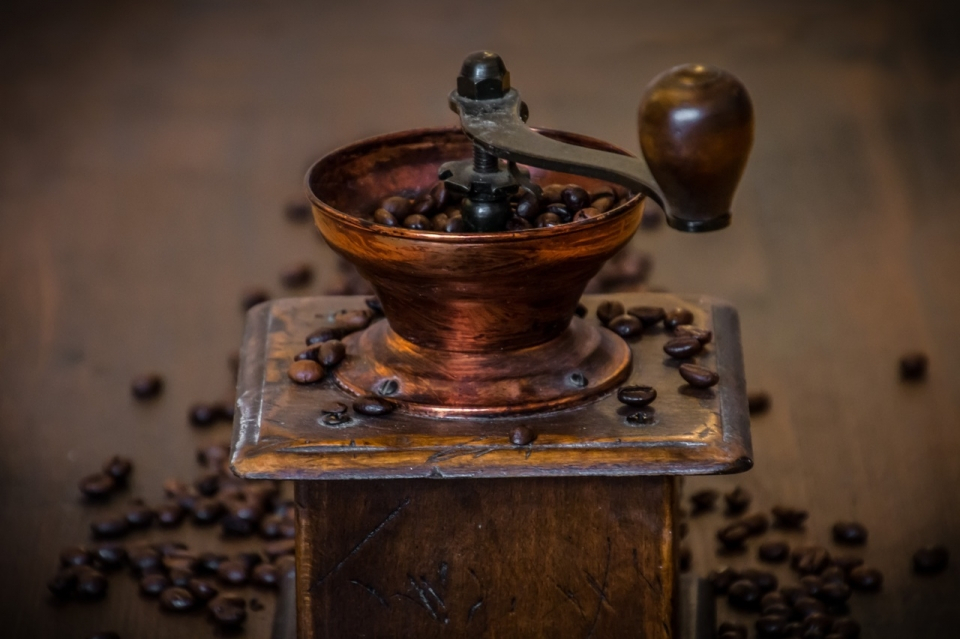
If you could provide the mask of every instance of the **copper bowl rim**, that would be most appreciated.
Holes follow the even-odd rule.
[[[305,190],[311,203],[336,222],[368,232],[399,239],[446,243],[487,243],[521,241],[559,236],[593,228],[623,214],[639,205],[645,196],[640,192],[615,207],[596,217],[574,223],[562,224],[552,227],[524,229],[519,231],[502,231],[482,233],[449,233],[438,231],[417,230],[380,225],[334,208],[315,195],[312,185],[313,178],[322,164],[339,154],[361,150],[365,146],[382,146],[389,143],[395,145],[406,140],[420,138],[426,135],[461,132],[460,126],[412,129],[380,135],[353,142],[335,149],[318,159],[308,170],[305,177]],[[538,132],[571,143],[609,151],[635,157],[627,151],[605,141],[579,134],[544,128],[534,128]]]

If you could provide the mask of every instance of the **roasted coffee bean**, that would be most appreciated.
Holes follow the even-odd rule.
[[[209,552],[204,552],[199,555],[197,565],[197,571],[202,573],[215,574],[218,569],[220,564],[228,559],[227,555],[208,551]]]
[[[170,528],[178,526],[181,524],[184,517],[184,509],[177,503],[168,502],[158,507],[156,513],[158,522],[161,527]]]
[[[816,546],[809,546],[796,549],[791,556],[791,567],[802,575],[819,575],[831,562],[831,558],[829,553],[825,548]]]
[[[59,557],[61,566],[65,567],[72,566],[88,565],[92,563],[93,559],[93,554],[85,548],[80,546],[70,546],[61,550]]]
[[[220,485],[220,476],[218,472],[204,474],[194,482],[194,487],[201,496],[210,497],[214,495],[218,492]]]
[[[158,569],[162,566],[160,553],[154,549],[147,546],[137,546],[129,549],[128,554],[129,562],[136,572],[146,572]]]
[[[725,633],[732,634],[737,639],[747,639],[748,635],[748,628],[743,624],[735,622],[726,621],[721,623],[718,629],[718,634],[722,637]]]
[[[690,385],[697,388],[708,388],[716,385],[719,381],[719,377],[717,373],[703,367],[697,365],[686,363],[688,364],[681,364],[679,368],[679,372],[682,378]]]
[[[312,216],[311,208],[308,204],[299,202],[291,202],[286,205],[284,210],[287,220],[298,223],[302,223],[308,221]]]
[[[819,611],[810,613],[802,618],[802,623],[804,634],[802,635],[805,639],[808,637],[824,637],[829,630],[832,624],[832,618],[827,615],[825,611]]]
[[[289,378],[295,383],[303,385],[316,383],[322,379],[324,375],[324,369],[318,363],[311,360],[300,360],[292,363],[288,371]]]
[[[805,590],[799,586],[793,585],[788,585],[782,587],[779,591],[779,593],[783,598],[787,605],[793,606],[795,602],[802,597],[807,596]]]
[[[788,618],[792,617],[793,612],[792,608],[784,603],[782,603],[765,606],[761,603],[761,615],[765,616],[768,615],[774,615],[781,616],[785,618]],[[778,594],[773,592],[772,592],[766,594]]]
[[[778,528],[792,530],[802,528],[804,523],[808,517],[808,512],[804,510],[783,506],[775,506],[771,512],[774,518],[774,526]]]
[[[596,309],[596,313],[599,320],[605,327],[612,319],[625,313],[624,305],[620,302],[615,300],[608,300],[600,303]]]
[[[69,566],[58,571],[54,577],[47,582],[47,588],[53,595],[59,599],[67,599],[74,593],[77,580],[77,574],[78,566]]]
[[[100,500],[106,499],[113,491],[116,487],[116,482],[114,478],[105,473],[97,473],[85,477],[81,479],[78,485],[80,491],[89,499]]]
[[[169,576],[172,586],[182,588],[186,588],[190,581],[190,580],[194,578],[194,574],[191,571],[178,568],[169,570]]]
[[[189,411],[189,421],[195,426],[206,426],[214,423],[217,419],[218,415],[216,407],[211,404],[194,404]]]
[[[615,198],[607,197],[599,197],[591,202],[591,207],[603,213],[615,207],[617,203]]]
[[[868,531],[862,524],[855,522],[838,522],[833,525],[832,530],[833,539],[836,543],[850,545],[862,545],[866,543],[868,535]]]
[[[270,561],[274,561],[279,557],[288,554],[293,554],[295,551],[295,541],[291,539],[281,539],[264,545],[263,551]]]
[[[318,350],[318,355],[317,362],[326,369],[332,368],[338,365],[344,358],[346,354],[346,347],[340,340],[330,340],[321,344]]]
[[[143,400],[153,399],[161,394],[164,386],[164,380],[159,374],[153,373],[148,373],[134,378],[131,383],[131,392],[136,399]]]
[[[762,543],[758,549],[758,556],[761,561],[768,563],[781,563],[785,561],[789,558],[789,545],[784,542],[773,541]]]
[[[820,580],[824,583],[831,583],[835,582],[846,583],[846,572],[839,566],[833,565],[826,568],[819,576]],[[836,561],[834,558],[834,565]]]
[[[275,566],[271,564],[260,564],[253,569],[251,577],[252,583],[257,586],[269,588],[276,588],[279,583],[279,572]]]
[[[748,406],[749,414],[752,416],[763,414],[769,410],[771,403],[770,397],[766,392],[760,391],[748,393]]]
[[[441,232],[445,231],[447,225],[450,219],[448,215],[444,213],[442,213],[435,216],[431,219],[431,226],[434,231]]]
[[[581,318],[585,318],[588,311],[587,307],[582,304],[583,303],[578,303],[574,314]]]
[[[849,617],[845,617],[834,620],[831,628],[831,632],[843,639],[859,639],[861,632],[861,625],[855,620]]]
[[[883,581],[883,575],[879,570],[863,566],[859,566],[850,570],[847,578],[847,582],[854,590],[863,591],[877,591],[882,587]]]
[[[406,217],[410,212],[412,203],[410,199],[400,196],[392,196],[381,201],[380,208],[385,210],[397,217],[399,219]]]
[[[562,195],[565,185],[557,184],[551,184],[542,187],[541,192],[542,196],[541,198],[544,203],[557,203],[562,201]]]
[[[644,327],[651,327],[661,322],[665,317],[665,310],[661,307],[638,306],[627,309],[627,313],[636,317],[640,320]]]
[[[774,605],[787,604],[787,602],[783,595],[779,592],[773,591],[775,592],[769,592],[763,595],[760,602],[761,610],[764,610]]]
[[[572,220],[573,215],[573,211],[569,210],[563,203],[555,203],[547,206],[545,211],[557,215],[562,222],[566,223]]]
[[[639,319],[629,314],[622,314],[610,320],[606,327],[608,328],[623,338],[630,338],[639,337],[643,331],[643,326]]]
[[[672,357],[679,359],[686,359],[694,356],[698,354],[702,351],[702,345],[700,341],[694,337],[681,337],[672,339],[666,342],[663,347],[664,352]]]
[[[276,560],[275,565],[277,567],[280,579],[282,579],[295,576],[296,566],[296,561],[294,555],[285,555],[280,557]]]
[[[521,196],[517,204],[516,213],[517,216],[531,222],[540,214],[540,206],[539,201],[535,194],[525,191]]]
[[[510,435],[510,440],[513,445],[518,446],[524,446],[533,442],[536,438],[536,433],[526,426],[520,425],[511,430]]]
[[[461,217],[453,217],[451,216],[443,230],[448,233],[463,233],[465,230],[465,223]]]
[[[172,587],[163,591],[160,596],[160,605],[165,610],[173,612],[185,612],[194,608],[197,602],[195,596],[187,589],[180,587]]]
[[[762,638],[775,637],[782,637],[787,623],[787,618],[782,616],[772,615],[761,616],[755,623],[755,626],[758,632],[758,636]]]
[[[824,614],[826,611],[824,604],[815,598],[808,596],[804,596],[799,598],[794,602],[793,607],[797,616],[803,620],[814,614]]]
[[[342,328],[336,327],[323,327],[309,334],[306,339],[306,346],[314,346],[332,340],[339,340],[349,333]]]
[[[218,401],[212,405],[216,415],[215,419],[229,423],[233,422],[235,414],[235,405],[233,401]]]
[[[617,199],[617,196],[614,190],[608,186],[602,185],[589,190],[590,203],[601,198]]]
[[[157,597],[165,590],[170,587],[170,581],[167,576],[161,573],[152,573],[146,575],[140,579],[139,585],[140,591],[143,595],[151,597]]]
[[[739,571],[729,567],[726,567],[719,570],[714,570],[708,573],[707,579],[712,585],[714,593],[718,595],[726,594],[730,586],[735,582],[741,579]]]
[[[519,216],[515,216],[506,222],[505,230],[511,232],[520,231],[532,228],[533,226],[531,222]]]
[[[281,537],[281,530],[284,522],[283,518],[277,515],[266,515],[260,523],[260,535],[265,539],[275,539]]]
[[[800,578],[800,587],[803,588],[806,595],[812,597],[819,597],[821,591],[823,587],[824,583],[817,575],[806,575]]]
[[[218,568],[217,573],[218,578],[223,582],[227,584],[237,586],[246,584],[249,578],[250,569],[246,562],[236,559],[221,562]]]
[[[257,288],[253,288],[242,291],[240,304],[243,311],[245,312],[260,304],[270,300],[270,294],[263,289]]]
[[[201,602],[206,602],[218,595],[219,591],[213,582],[208,579],[196,578],[191,578],[186,587],[195,598]]]
[[[759,607],[759,603],[761,596],[761,591],[753,582],[745,579],[741,579],[731,584],[728,590],[728,600],[731,606],[741,609],[749,610],[753,610]]]
[[[354,402],[353,407],[356,412],[362,415],[371,416],[383,416],[395,411],[396,406],[393,402],[377,396],[367,396],[359,399]]]
[[[769,529],[769,518],[763,513],[756,513],[742,519],[740,522],[747,526],[751,534],[755,536],[764,534]]]
[[[336,328],[347,334],[366,328],[369,324],[373,316],[372,312],[366,309],[360,310],[342,310],[336,313],[333,318]]]
[[[695,492],[690,496],[690,500],[692,508],[692,515],[714,510],[719,494],[716,490],[709,489],[706,489]]]
[[[683,308],[676,308],[666,312],[663,322],[666,328],[673,330],[678,326],[692,324],[694,318],[692,312]]]
[[[445,210],[450,206],[460,201],[460,196],[448,188],[444,182],[440,181],[433,186],[429,192],[432,199],[435,203],[437,210]]]
[[[737,515],[745,512],[750,505],[752,498],[749,492],[737,485],[731,492],[724,494],[724,500],[726,504],[726,512],[731,515]]]
[[[697,339],[702,345],[706,345],[712,341],[713,334],[712,331],[695,327],[691,325],[678,325],[672,330],[676,338],[684,338],[688,337]]]
[[[759,588],[762,593],[768,593],[776,590],[778,585],[778,581],[776,577],[773,573],[752,568],[748,568],[741,572],[741,577],[754,583]]]
[[[928,358],[923,352],[915,352],[903,355],[900,359],[899,364],[900,375],[901,379],[908,381],[918,381],[923,380],[926,376],[928,364]]]
[[[344,414],[323,414],[320,421],[325,425],[330,426],[340,426],[352,421],[351,416]]]
[[[436,204],[433,199],[429,194],[424,194],[415,201],[411,209],[411,213],[428,218],[436,212]]]
[[[208,602],[208,609],[215,622],[222,627],[227,627],[232,628],[240,625],[246,620],[246,603],[243,598],[235,595],[219,595]]]
[[[198,463],[209,468],[215,469],[219,469],[229,456],[229,444],[215,444],[204,446],[197,449],[197,459]]]
[[[207,525],[215,523],[224,514],[224,508],[222,504],[219,500],[212,498],[204,498],[196,501],[192,510],[192,518],[195,524],[202,525]]]
[[[104,474],[108,475],[114,479],[118,484],[125,482],[131,473],[133,466],[131,460],[118,456],[114,456],[105,463],[102,469]]]
[[[633,386],[625,386],[618,389],[617,393],[617,397],[620,402],[628,405],[641,407],[649,404],[655,400],[657,396],[657,392],[653,387],[640,385]]]
[[[432,226],[431,220],[426,216],[419,214],[407,215],[403,220],[403,226],[408,229],[415,230],[430,230]]]
[[[118,515],[110,515],[93,521],[90,525],[93,536],[99,538],[115,538],[124,536],[129,531],[129,526],[125,517],[122,513]]]
[[[342,415],[347,413],[348,409],[347,405],[341,402],[329,402],[321,406],[321,413],[326,414]]]
[[[122,567],[127,558],[127,552],[124,546],[118,543],[108,543],[99,544],[93,548],[92,553],[96,565],[106,570],[113,570]]]
[[[949,551],[944,545],[933,545],[926,546],[916,551],[913,556],[913,568],[916,573],[921,574],[936,574],[942,572],[947,568],[949,561]]]
[[[647,425],[655,423],[655,414],[653,409],[640,409],[642,410],[634,411],[627,415],[626,420],[632,424],[640,424]]]
[[[828,583],[824,583],[820,591],[819,598],[827,604],[831,606],[838,606],[843,604],[851,597],[851,589],[846,583],[833,581]]]
[[[313,279],[313,269],[309,264],[303,263],[299,263],[287,267],[282,270],[280,274],[280,282],[286,288],[291,289],[302,288],[310,284]]]
[[[547,212],[540,215],[535,219],[534,226],[538,228],[544,228],[557,226],[561,224],[562,222],[561,218],[553,212]]]
[[[379,224],[390,227],[395,227],[399,225],[399,222],[396,216],[395,216],[387,210],[379,207],[374,214],[374,221]]]
[[[570,211],[574,213],[582,209],[590,204],[591,200],[590,196],[587,191],[578,185],[570,184],[565,187],[561,193],[561,199],[563,203]]]
[[[750,536],[750,532],[748,527],[741,523],[735,523],[724,527],[717,532],[717,539],[729,550],[737,550],[743,548],[746,541]]]
[[[108,589],[109,583],[105,575],[98,571],[88,566],[80,566],[76,568],[77,579],[75,589],[78,596],[85,599],[99,599],[105,596]]]

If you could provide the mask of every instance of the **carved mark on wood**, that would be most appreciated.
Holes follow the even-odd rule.
[[[593,620],[586,636],[587,639],[593,638],[602,611],[605,606],[613,610],[608,601],[607,594],[608,578],[612,552],[612,541],[608,536],[607,541],[607,555],[603,573],[602,582],[598,584],[596,580],[589,572],[585,571],[588,582],[597,594],[598,598],[596,610]]]
[[[475,613],[482,607],[483,603],[483,599],[481,598],[469,609],[467,617],[467,623],[470,623]]]
[[[659,595],[662,591],[662,586],[658,578],[656,587],[653,585],[640,568],[638,553],[637,547],[632,549],[634,566],[638,576],[642,579],[649,589]]]
[[[443,599],[439,596],[429,582],[422,576],[417,580],[413,576],[408,574],[408,585],[412,588],[414,595],[403,593],[396,593],[394,597],[406,599],[413,602],[424,609],[433,619],[443,624],[449,624],[449,617]]]
[[[374,597],[385,607],[389,607],[388,601],[373,587],[369,585],[363,583],[357,580],[352,580],[349,582],[362,588]]]

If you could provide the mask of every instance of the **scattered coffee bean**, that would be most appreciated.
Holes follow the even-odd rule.
[[[721,639],[725,633],[733,635],[730,639],[747,639],[748,635],[748,628],[743,624],[735,622],[725,621],[720,624],[718,628],[718,634],[721,635]]]
[[[787,560],[789,556],[789,546],[786,542],[771,541],[762,543],[758,549],[758,556],[761,561],[768,563],[781,563]]]
[[[309,334],[306,339],[306,346],[314,346],[332,340],[339,340],[345,336],[348,332],[338,327],[323,327]]]
[[[654,387],[639,385],[633,386],[625,386],[618,389],[617,393],[617,397],[620,402],[627,405],[640,407],[648,405],[656,399],[657,393]]]
[[[833,525],[832,530],[833,539],[836,543],[850,545],[862,545],[866,543],[868,535],[868,531],[862,524],[855,522],[838,522]]]
[[[727,550],[737,550],[742,549],[747,539],[751,536],[749,528],[743,524],[738,522],[724,527],[717,532],[717,538]]]
[[[135,572],[144,573],[161,568],[161,558],[159,553],[154,549],[147,546],[137,546],[129,549],[128,554],[129,561]]]
[[[741,579],[739,571],[729,567],[726,567],[719,570],[715,570],[708,573],[707,579],[711,584],[716,595],[722,595],[727,594],[729,587],[735,582]]]
[[[775,506],[771,511],[774,518],[774,526],[778,528],[792,530],[802,528],[804,523],[808,517],[808,512],[804,510],[783,506]]]
[[[146,575],[140,579],[139,585],[140,591],[143,595],[150,597],[157,597],[165,590],[170,587],[170,582],[166,575],[159,573],[152,573]]]
[[[713,335],[712,331],[695,327],[691,325],[682,324],[677,326],[673,329],[673,333],[677,338],[686,337],[695,338],[703,345],[709,344],[712,340]]]
[[[611,319],[607,325],[608,328],[624,338],[628,338],[639,337],[643,331],[643,326],[639,319],[629,314],[623,314]]]
[[[843,604],[851,597],[851,589],[846,583],[842,582],[831,581],[823,585],[820,592],[819,598],[829,606],[838,606]]]
[[[260,304],[270,300],[270,294],[265,290],[257,288],[252,288],[244,291],[241,296],[241,309],[245,312]]]
[[[246,603],[243,598],[233,595],[219,595],[209,601],[207,606],[211,616],[218,625],[231,628],[241,625],[246,619]]]
[[[624,305],[618,301],[604,301],[599,304],[596,310],[597,317],[604,326],[608,325],[612,319],[625,313]]]
[[[661,322],[665,317],[665,310],[661,307],[655,307],[640,306],[627,309],[626,312],[640,320],[644,327],[651,327]]]
[[[819,610],[815,612],[811,612],[803,617],[802,621],[803,633],[805,637],[820,637],[825,635],[829,630],[832,623],[832,618],[827,615],[825,610]]]
[[[755,513],[740,520],[741,523],[747,526],[752,536],[756,536],[761,535],[767,531],[769,527],[769,518],[763,513]]]
[[[824,583],[841,582],[846,583],[846,571],[836,565],[836,561],[834,558],[834,564],[826,568],[819,576],[820,580]]]
[[[719,492],[709,489],[705,489],[695,492],[690,496],[690,500],[692,507],[692,514],[697,514],[714,510],[716,502],[719,497]]]
[[[205,602],[215,597],[219,592],[214,583],[208,579],[194,578],[188,581],[187,588],[196,599],[201,602]]]
[[[224,508],[222,504],[219,500],[211,498],[204,498],[196,501],[192,509],[192,518],[195,524],[200,525],[209,525],[217,522],[224,512]]]
[[[172,587],[163,591],[160,596],[160,605],[165,610],[173,612],[185,612],[194,608],[197,602],[195,596],[187,589],[180,587]]]
[[[263,551],[270,561],[274,561],[281,556],[289,554],[294,554],[295,550],[295,541],[292,539],[281,539],[264,545]]]
[[[728,590],[728,600],[731,606],[741,609],[749,610],[753,610],[759,607],[759,603],[761,596],[761,591],[753,582],[745,579],[741,579],[731,584]]]
[[[93,536],[97,538],[116,538],[124,535],[129,531],[129,526],[124,515],[121,514],[117,515],[109,515],[99,519],[94,520],[90,525]]]
[[[132,471],[133,465],[131,460],[115,455],[102,466],[103,473],[113,478],[119,484],[124,483],[127,479]]]
[[[797,616],[803,620],[814,614],[824,614],[826,611],[824,604],[815,598],[808,596],[802,596],[793,603],[793,607]]]
[[[80,490],[87,498],[95,500],[103,500],[110,496],[110,495],[116,487],[116,482],[113,477],[105,473],[97,473],[88,476],[81,479],[78,485]]]
[[[288,371],[289,378],[294,382],[302,385],[315,383],[321,380],[324,374],[324,369],[316,362],[309,360],[300,360],[292,363]]]
[[[312,215],[311,207],[308,204],[299,202],[290,202],[285,207],[284,211],[286,219],[291,222],[302,223],[311,219]]]
[[[817,546],[809,546],[796,549],[791,556],[791,567],[802,575],[819,575],[831,562],[831,558],[829,553],[825,548]]]
[[[949,551],[944,545],[933,545],[926,546],[916,551],[913,556],[913,568],[916,573],[925,575],[936,574],[942,572],[947,568],[949,561]]]
[[[251,576],[251,580],[254,585],[267,588],[274,588],[278,587],[279,581],[279,572],[276,567],[271,564],[260,564],[254,568]]]
[[[205,426],[213,424],[218,418],[218,412],[215,406],[211,404],[194,404],[189,411],[189,421],[195,426]]]
[[[321,344],[319,350],[318,363],[327,369],[335,367],[343,360],[346,354],[346,347],[340,340],[330,340]]]
[[[282,270],[280,274],[280,282],[285,288],[292,289],[302,288],[310,284],[313,279],[313,269],[309,264],[303,263],[299,263],[287,267]]]
[[[218,571],[220,564],[228,559],[226,555],[209,551],[200,554],[197,567],[198,571],[209,574],[214,574]]]
[[[92,555],[97,566],[105,570],[114,570],[123,566],[127,559],[127,552],[124,546],[118,543],[108,543],[99,544],[93,548]]]
[[[47,589],[58,599],[67,599],[73,594],[77,581],[77,572],[78,566],[69,566],[58,571],[54,577],[47,582]]]
[[[692,312],[686,309],[680,308],[676,308],[666,312],[663,322],[665,327],[671,330],[675,329],[678,325],[685,325],[692,324],[694,318]]]
[[[99,599],[105,596],[108,589],[109,583],[105,575],[98,571],[88,566],[77,566],[76,571],[77,578],[75,589],[78,596],[85,599]]]
[[[719,381],[719,377],[716,373],[705,368],[697,365],[686,363],[688,364],[681,364],[679,368],[679,372],[681,376],[687,383],[696,388],[708,388],[716,385]]]
[[[184,509],[177,503],[168,502],[157,508],[156,513],[158,523],[161,527],[170,528],[180,525],[184,517]]]
[[[353,407],[356,412],[363,415],[372,416],[383,416],[395,411],[396,404],[386,399],[375,396],[367,396],[359,399],[354,402]]]
[[[249,578],[249,573],[250,569],[246,562],[236,559],[221,562],[218,568],[217,573],[218,578],[224,583],[229,585],[238,586],[246,584]]]
[[[61,550],[59,557],[61,566],[65,567],[72,566],[88,565],[92,563],[93,559],[92,553],[85,548],[80,546],[70,546]]]
[[[536,438],[536,433],[526,426],[520,425],[511,430],[510,435],[510,440],[513,445],[518,446],[524,446],[533,442]]]
[[[906,381],[921,381],[926,377],[928,362],[926,354],[919,352],[904,354],[900,359],[899,363],[900,377]]]
[[[859,639],[861,632],[861,625],[855,620],[849,617],[845,617],[834,620],[830,631],[842,639]]]
[[[668,340],[663,347],[664,352],[672,357],[679,359],[686,359],[694,356],[698,354],[702,351],[702,344],[696,337],[681,337]]]
[[[760,637],[783,637],[787,621],[786,617],[775,615],[765,615],[756,620],[755,625]]]
[[[883,579],[882,573],[876,569],[863,566],[859,566],[850,570],[847,579],[847,583],[854,589],[860,591],[877,591],[882,587]]]
[[[748,393],[748,406],[749,414],[752,416],[763,414],[769,410],[771,403],[770,397],[766,392],[760,391]]]
[[[778,581],[775,575],[771,572],[750,568],[741,571],[741,577],[754,583],[760,589],[761,593],[769,593],[776,590],[778,585]]]
[[[164,385],[164,380],[159,374],[153,373],[148,373],[134,378],[131,383],[131,391],[134,397],[139,400],[148,400],[158,397],[162,392]]]
[[[800,578],[800,587],[803,589],[806,596],[814,597],[818,597],[823,587],[824,583],[817,575],[805,575]]]
[[[738,515],[746,511],[750,504],[752,499],[751,494],[741,487],[737,486],[731,492],[724,494],[724,498],[726,505],[726,512],[730,515]]]

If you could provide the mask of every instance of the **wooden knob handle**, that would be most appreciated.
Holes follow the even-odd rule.
[[[639,133],[641,149],[652,174],[664,195],[668,222],[674,228],[693,232],[719,229],[729,225],[731,202],[752,146],[754,125],[752,104],[746,89],[734,76],[718,68],[690,64],[676,67],[658,76],[649,85],[640,106],[639,117]]]

